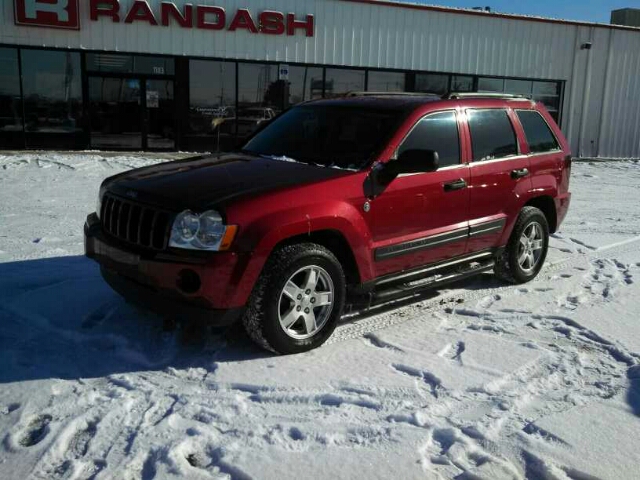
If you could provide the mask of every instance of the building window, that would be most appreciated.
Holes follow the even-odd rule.
[[[313,99],[322,98],[323,92],[323,69],[318,67],[291,66],[289,69],[289,96],[288,105],[293,105]]]
[[[492,92],[514,94],[524,95],[531,98],[536,101],[544,104],[549,111],[554,120],[558,121],[560,106],[560,82],[555,82],[535,81],[511,79],[483,78],[479,78],[478,87],[478,92]]]
[[[451,92],[473,92],[474,86],[474,77],[469,76],[453,75],[451,83]]]
[[[444,167],[456,165],[460,163],[460,146],[457,119],[455,112],[441,112],[429,115],[418,122],[418,123],[399,149],[398,155],[407,150],[417,149],[422,150],[432,150],[438,153],[439,157],[439,166]]]
[[[403,92],[406,88],[406,73],[375,71],[369,71],[368,78],[368,83],[367,90],[371,92]]]
[[[491,92],[504,93],[504,79],[494,78],[490,78],[482,77],[478,79],[478,92]]]
[[[519,94],[529,96],[531,95],[532,91],[533,82],[531,81],[520,80],[506,79],[504,86],[504,92],[511,94]]]
[[[415,87],[415,92],[431,93],[439,95],[445,95],[449,90],[449,75],[439,74],[416,74]]]
[[[325,96],[328,97],[333,97],[343,95],[349,92],[361,92],[365,90],[365,70],[333,69],[326,69]]]
[[[556,82],[533,82],[533,99],[545,105],[549,112],[556,122],[558,121],[560,108],[560,83]]]
[[[284,100],[284,81],[279,80],[278,65],[240,63],[238,67],[238,97],[237,130],[240,141],[252,134],[262,123],[271,119],[283,108]]]
[[[175,75],[175,63],[172,57],[133,56],[129,55],[115,54],[107,53],[103,54],[90,53],[86,55],[87,70],[92,72],[111,73],[133,73],[149,75]]]
[[[495,110],[467,110],[470,133],[471,131],[473,154],[473,161],[487,161],[517,155],[518,151],[515,132],[506,111],[504,110],[495,109]]]
[[[22,107],[18,60],[18,53],[16,49],[4,48],[0,48],[0,64],[2,67],[0,70],[0,142],[3,146],[12,147],[19,147],[24,146],[22,136],[23,127],[22,116]]]
[[[524,130],[531,153],[541,153],[558,150],[559,146],[557,140],[544,119],[538,112],[526,110],[517,110],[517,114]]]
[[[26,141],[27,146],[46,147],[52,145],[59,145],[62,138],[57,141],[49,138],[52,134],[73,134],[78,135],[82,133],[82,91],[80,53],[54,51],[34,50],[25,50],[21,50],[25,119]]]
[[[236,112],[236,62],[190,60],[189,65],[189,95],[190,99],[189,118],[189,132],[191,136],[212,137],[206,143],[192,148],[212,149],[218,151],[232,149],[235,144],[236,128],[235,124]]]

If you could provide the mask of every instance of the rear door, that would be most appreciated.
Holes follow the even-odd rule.
[[[568,149],[564,150],[560,139],[556,136],[551,127],[553,120],[547,112],[527,109],[516,109],[516,114],[521,125],[527,141],[530,160],[531,180],[533,189],[537,196],[547,195],[555,199],[557,211],[561,214],[566,213],[570,196],[568,193],[571,158],[568,154]],[[564,219],[559,218],[558,223]],[[552,229],[556,226],[551,224]]]
[[[469,202],[470,237],[467,246],[467,253],[480,251],[501,245],[505,229],[510,230],[517,217],[522,201],[531,190],[530,159],[522,153],[525,146],[514,112],[506,108],[494,108],[490,109],[467,109],[467,118],[471,147]]]
[[[398,148],[396,157],[405,150],[418,149],[438,151],[441,167],[437,172],[401,175],[392,181],[371,203],[372,229],[376,273],[378,277],[392,273],[410,269],[464,254],[468,232],[468,194],[469,170],[467,165],[462,163],[461,126],[459,115],[454,109],[429,114],[419,120]]]

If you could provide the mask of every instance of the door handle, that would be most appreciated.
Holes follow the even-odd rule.
[[[443,185],[445,193],[446,192],[450,192],[464,189],[468,186],[466,181],[462,179],[449,183],[447,183]]]
[[[524,169],[514,170],[511,173],[511,178],[514,179],[518,179],[523,178],[529,175],[529,170],[526,168],[522,168]]]

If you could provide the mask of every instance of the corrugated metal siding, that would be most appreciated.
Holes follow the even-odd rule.
[[[132,24],[115,24],[105,17],[97,22],[90,21],[87,2],[81,2],[82,28],[80,32],[18,27],[13,24],[13,1],[2,2],[3,27],[0,33],[0,42],[66,48],[245,59],[421,70],[558,79],[567,77],[569,71],[565,59],[571,56],[573,46],[564,26],[526,21],[464,15],[453,13],[414,10],[331,0],[260,0],[251,2],[250,8],[253,14],[267,9],[296,13],[300,19],[310,12],[316,16],[317,35],[310,39],[300,33],[294,37],[251,34],[245,31],[223,32],[156,27],[140,22]],[[228,13],[247,6],[246,0],[203,0],[199,4],[224,6]],[[148,0],[154,11],[158,13],[161,0]],[[128,7],[133,1],[122,0],[121,4]]]
[[[316,19],[316,36],[308,39],[301,31],[294,37],[251,34],[247,32],[216,32],[193,29],[155,27],[138,22],[132,25],[116,24],[107,19],[90,22],[87,1],[81,0],[82,31],[78,32],[49,29],[16,27],[13,20],[13,1],[3,1],[0,10],[0,43],[50,47],[288,62],[398,69],[558,80],[566,81],[562,126],[570,140],[574,152],[583,156],[640,157],[640,32],[434,11],[331,0],[256,0],[251,2],[250,9],[254,15],[263,10],[293,12],[301,19],[307,14],[314,14]],[[230,13],[247,6],[247,0],[200,0],[198,4],[223,6]],[[581,50],[580,45],[588,40],[594,44],[592,50]],[[148,0],[157,13],[161,0]],[[122,0],[121,4],[128,8],[133,0]],[[179,7],[188,2],[176,0]]]

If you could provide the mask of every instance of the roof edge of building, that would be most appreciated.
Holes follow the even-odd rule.
[[[640,27],[628,26],[594,22],[567,20],[536,16],[532,16],[495,12],[490,12],[478,10],[414,3],[409,1],[405,2],[397,0],[338,0],[343,2],[358,3],[398,8],[428,11],[434,11],[444,13],[451,13],[465,15],[510,19],[543,23],[548,23],[564,25],[570,25],[631,31],[632,32],[640,33]]]

